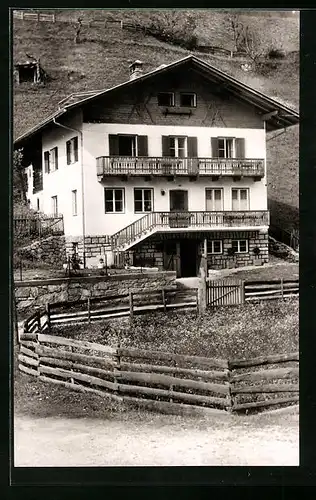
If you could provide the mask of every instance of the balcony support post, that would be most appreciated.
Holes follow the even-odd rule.
[[[200,277],[199,281],[198,294],[198,306],[199,314],[203,314],[206,309],[207,302],[206,298],[207,288],[206,290],[207,267],[207,240],[208,239],[204,238],[203,243],[203,248],[201,257],[200,262],[199,277]]]

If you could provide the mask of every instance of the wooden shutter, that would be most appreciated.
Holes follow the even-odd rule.
[[[162,136],[162,156],[170,156],[170,143],[169,136]]]
[[[66,144],[66,151],[67,161],[67,165],[71,164],[71,141],[67,141]]]
[[[78,160],[78,137],[76,137],[78,136],[74,137],[73,141],[74,147],[74,161],[77,162]]]
[[[218,138],[211,138],[212,157],[213,158],[218,158],[219,153],[218,152]]]
[[[191,158],[195,158],[198,156],[197,153],[197,137],[188,137],[187,140],[187,145],[188,157]]]
[[[118,156],[119,154],[119,145],[118,136],[116,135],[109,134],[109,156]]]
[[[237,159],[240,158],[245,158],[245,139],[243,138],[239,138],[235,140],[235,156]]]
[[[149,156],[148,155],[148,137],[146,136],[137,136],[138,155],[138,156],[143,157]]]
[[[57,171],[58,167],[58,147],[56,147],[54,148],[55,162],[55,168]]]
[[[44,152],[44,169],[45,173],[49,173],[49,160],[50,154],[49,156],[49,151],[45,151],[47,152]]]

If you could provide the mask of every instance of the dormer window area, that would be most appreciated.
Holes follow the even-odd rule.
[[[175,97],[173,92],[160,92],[157,97],[158,101],[158,106],[173,107],[175,104]]]
[[[180,106],[183,107],[196,107],[196,94],[194,93],[180,93]]]

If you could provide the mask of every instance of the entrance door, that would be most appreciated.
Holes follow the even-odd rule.
[[[181,276],[182,277],[193,277],[197,276],[198,264],[198,242],[195,240],[185,239],[187,240],[181,240],[180,247]]]
[[[188,211],[188,191],[186,190],[170,190],[170,211],[173,212],[179,212]]]
[[[170,190],[170,212],[172,213],[169,218],[169,223],[170,227],[177,228],[184,228],[189,226],[190,216],[185,212],[188,212],[188,191],[184,190]]]

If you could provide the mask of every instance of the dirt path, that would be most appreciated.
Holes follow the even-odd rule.
[[[16,415],[14,432],[15,448],[15,466],[192,466],[208,465],[213,466],[254,466],[258,465],[281,466],[299,466],[299,448],[298,415],[293,414],[270,419],[259,417],[244,418],[238,421],[232,417],[227,418],[222,421],[212,419],[198,420],[158,415],[121,420],[117,418],[106,420],[87,418],[69,418],[59,417],[35,418],[28,415]]]

